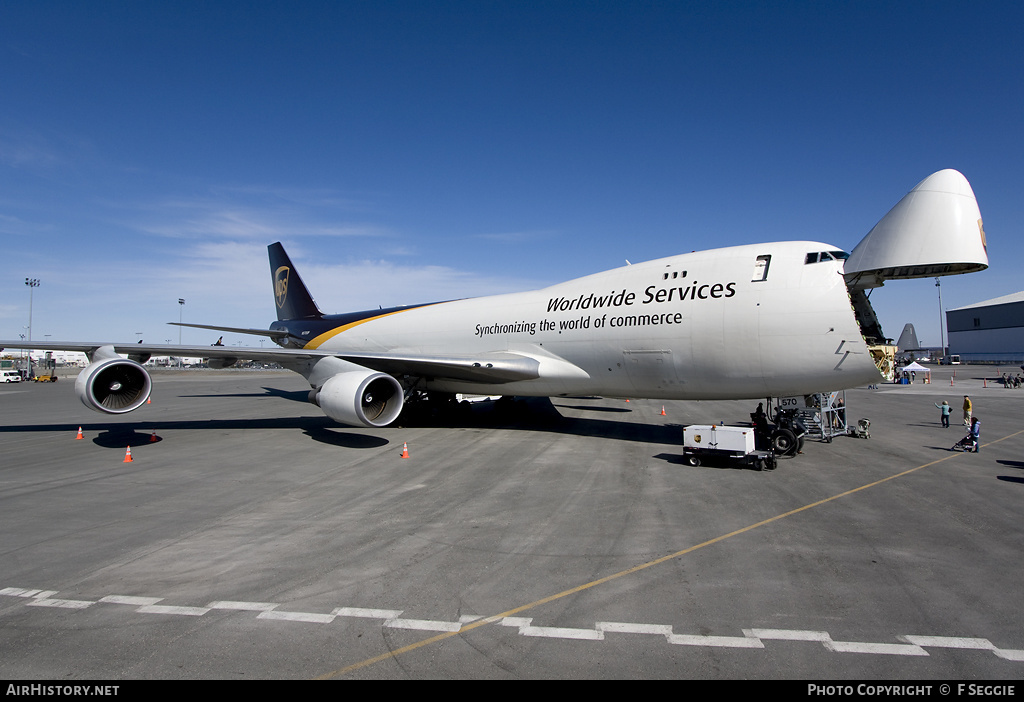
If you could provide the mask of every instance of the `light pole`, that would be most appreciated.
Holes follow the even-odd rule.
[[[182,326],[181,326],[183,311],[183,307],[185,303],[185,299],[179,297],[178,301],[179,307],[179,347],[182,342]],[[179,350],[179,370],[182,365],[182,361]]]
[[[33,288],[40,286],[40,279],[35,279],[25,278],[25,283],[30,289],[30,308],[28,332],[28,341],[31,342],[32,338],[31,330],[32,326]]]
[[[941,352],[943,357],[946,355],[943,312],[941,297],[941,289],[940,280],[937,276],[935,279],[935,285],[938,291],[939,314],[940,318],[940,338]]]
[[[179,306],[179,346],[182,342],[181,332],[182,334],[182,327],[181,327],[183,311],[183,307],[185,303],[185,299],[179,297],[178,302]]]

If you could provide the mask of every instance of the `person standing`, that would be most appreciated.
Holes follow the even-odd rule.
[[[942,426],[945,428],[949,428],[949,420],[951,412],[951,408],[947,401],[944,400],[941,405],[934,403],[936,407],[940,409]]]
[[[969,427],[971,425],[972,409],[972,403],[969,397],[965,394],[963,405],[963,415],[964,425]]]

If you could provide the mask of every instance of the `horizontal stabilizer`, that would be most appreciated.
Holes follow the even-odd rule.
[[[974,193],[967,179],[956,170],[948,169],[933,174],[921,182],[887,213],[854,249],[845,265],[845,277],[851,288],[880,287],[886,280],[940,276],[981,271],[988,267],[986,243],[980,211]]]
[[[261,329],[231,327],[215,325],[207,325],[188,323],[181,323],[169,322],[166,324],[177,326],[204,329],[234,333],[261,336],[265,336],[274,339],[287,337],[289,333],[285,330]]]

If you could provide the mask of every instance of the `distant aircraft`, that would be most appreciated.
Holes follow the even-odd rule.
[[[942,348],[938,347],[934,349],[922,346],[919,341],[913,323],[907,323],[904,327],[897,341],[897,348],[898,354],[904,361],[927,360],[936,351],[940,357],[942,354]]]
[[[918,351],[922,349],[913,324],[908,322],[904,327],[902,332],[897,341],[897,347],[900,352],[907,352]]]
[[[856,386],[891,377],[894,349],[885,338],[867,297],[870,290],[892,280],[982,271],[989,265],[980,212],[968,181],[957,171],[943,170],[928,177],[903,198],[849,254],[827,243],[801,241],[748,245],[684,254],[615,269],[533,291],[335,315],[322,314],[280,243],[268,246],[278,319],[267,330],[193,324],[183,326],[270,337],[281,348],[32,342],[32,348],[86,351],[92,363],[77,376],[76,393],[89,409],[118,415],[143,406],[152,389],[149,375],[141,365],[152,355],[202,356],[219,368],[243,358],[277,363],[304,376],[310,384],[309,400],[340,424],[379,427],[397,419],[407,398],[417,397],[448,405],[456,394],[531,396],[593,395],[658,399],[749,399],[801,395]],[[23,348],[18,342],[0,341],[2,347]]]

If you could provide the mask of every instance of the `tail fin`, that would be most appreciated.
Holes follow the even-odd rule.
[[[922,350],[916,334],[916,331],[912,323],[907,323],[904,328],[897,342],[897,346],[900,351],[915,350]]]
[[[319,318],[323,316],[297,272],[280,242],[276,242],[268,247],[269,256],[278,320]]]

